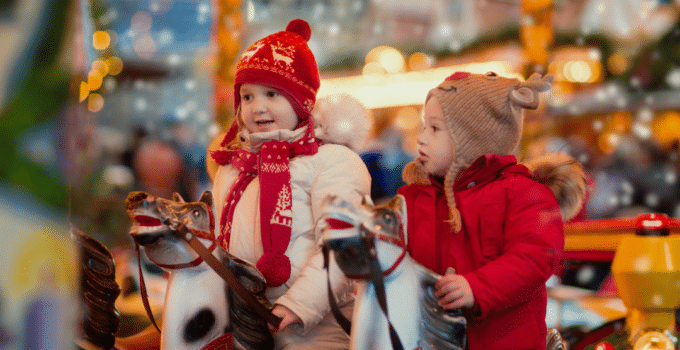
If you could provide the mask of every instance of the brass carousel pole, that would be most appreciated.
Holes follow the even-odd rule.
[[[549,56],[549,49],[553,41],[554,35],[551,21],[553,9],[553,0],[522,0],[522,16],[520,26],[520,38],[528,63],[523,74],[527,77],[536,72],[543,74],[547,72]]]
[[[213,139],[208,148],[208,152],[217,149],[234,116],[234,97],[233,86],[235,75],[235,64],[239,53],[243,27],[243,20],[240,10],[241,0],[214,0],[214,7],[216,12],[213,37],[216,44],[213,101],[215,105],[215,121],[222,131]],[[208,175],[212,178],[218,166],[208,154],[206,159]]]
[[[234,114],[233,105],[233,90],[234,76],[235,72],[234,67],[240,48],[243,26],[243,20],[240,11],[240,0],[214,0],[217,16],[215,17],[214,38],[216,44],[215,71],[214,99],[216,115],[215,116],[216,121],[223,129],[229,125]]]

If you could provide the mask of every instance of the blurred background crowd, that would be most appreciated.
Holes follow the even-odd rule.
[[[533,72],[552,73],[557,79],[538,110],[527,114],[518,159],[529,159],[547,152],[568,152],[582,162],[588,172],[588,200],[578,220],[634,217],[640,213],[658,212],[680,219],[680,0],[208,0],[0,0],[0,189],[2,225],[0,260],[9,272],[0,274],[0,347],[17,345],[17,334],[12,334],[14,315],[27,313],[18,306],[38,302],[44,285],[67,296],[72,292],[76,262],[67,238],[68,225],[74,225],[112,249],[131,249],[124,203],[128,192],[142,190],[168,199],[174,191],[194,200],[212,185],[206,171],[207,148],[233,119],[233,66],[240,53],[254,40],[280,30],[293,18],[307,19],[313,29],[310,46],[316,56],[322,77],[319,99],[345,92],[362,103],[372,122],[371,138],[360,152],[373,178],[371,195],[376,203],[393,196],[401,185],[401,170],[413,157],[422,104],[428,90],[455,71],[496,72],[505,76],[527,77]],[[15,294],[20,302],[10,308]]]

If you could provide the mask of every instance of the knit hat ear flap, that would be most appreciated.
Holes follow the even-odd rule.
[[[454,162],[449,168],[444,180],[444,187],[448,205],[449,209],[449,223],[453,232],[456,233],[460,232],[462,228],[462,221],[461,217],[460,212],[457,208],[453,189],[455,180],[455,178],[461,170],[465,169],[467,167],[457,162]]]
[[[460,171],[467,166],[454,162],[449,168],[445,177],[444,182],[445,193],[449,210],[449,220],[447,220],[451,226],[451,230],[456,233],[461,231],[462,227],[462,221],[459,210],[457,209],[453,190],[454,179]],[[429,177],[422,164],[417,158],[406,165],[402,174],[402,178],[406,184],[429,185],[431,184]]]

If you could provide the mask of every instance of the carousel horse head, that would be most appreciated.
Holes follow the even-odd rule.
[[[170,272],[163,313],[161,349],[191,349],[218,348],[251,349],[272,349],[274,344],[265,319],[253,310],[251,306],[232,290],[204,259],[211,255],[232,273],[250,294],[265,307],[272,308],[265,295],[266,283],[263,276],[253,265],[230,254],[218,246],[214,231],[214,218],[212,210],[212,192],[206,190],[197,202],[187,202],[176,192],[171,199],[159,198],[144,192],[131,192],[126,201],[126,209],[133,222],[129,232],[137,245],[142,246],[149,260],[158,266]],[[201,256],[195,250],[195,239],[208,250]],[[140,276],[140,285],[144,281]]]
[[[395,196],[388,204],[374,207],[370,203],[370,199],[365,198],[361,206],[357,207],[335,196],[328,196],[323,205],[325,226],[324,231],[324,242],[334,253],[337,264],[348,277],[358,279],[368,279],[370,274],[369,267],[369,250],[373,247],[378,251],[377,258],[383,271],[386,276],[399,265],[406,255],[406,206],[403,196]]]
[[[173,269],[198,265],[201,261],[197,254],[184,240],[177,236],[179,226],[184,225],[194,233],[211,252],[216,246],[216,240],[214,234],[214,217],[211,210],[212,202],[212,194],[209,190],[202,194],[198,202],[186,202],[179,194],[174,193],[172,200],[156,197],[145,192],[131,192],[126,201],[126,209],[133,220],[131,228],[129,232],[136,244],[144,247],[148,258],[160,267]]]

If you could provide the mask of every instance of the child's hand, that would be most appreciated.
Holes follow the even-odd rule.
[[[455,274],[455,269],[450,267],[446,270],[446,274],[435,283],[435,289],[434,293],[435,297],[439,298],[438,305],[444,309],[449,310],[464,307],[472,307],[474,304],[474,297],[470,286],[467,280],[463,276]]]
[[[268,323],[269,329],[272,334],[284,331],[291,323],[302,323],[301,318],[294,313],[288,308],[282,305],[277,304],[272,310],[273,314],[281,318],[281,321],[279,325],[278,329]]]

